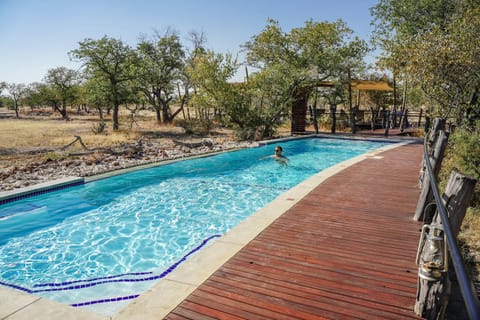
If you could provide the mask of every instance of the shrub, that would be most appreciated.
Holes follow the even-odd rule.
[[[186,134],[208,135],[212,129],[213,127],[213,123],[211,120],[207,119],[192,119],[188,120],[184,119],[186,120],[178,120],[177,119],[176,124],[184,129]]]
[[[462,173],[471,177],[477,180],[477,184],[473,196],[471,206],[480,208],[480,187],[478,182],[480,179],[480,122],[478,122],[476,127],[469,129],[462,128],[455,131],[449,136],[449,144],[447,148],[446,155],[442,165],[442,169],[440,178],[441,182],[441,186],[445,186],[452,170],[455,168]]]
[[[106,123],[104,121],[100,121],[96,126],[95,123],[92,127],[92,132],[95,134],[100,134],[105,132],[106,127]]]
[[[480,174],[480,121],[474,128],[462,128],[455,131],[450,135],[445,157],[443,161],[440,176],[440,187],[443,191],[449,179],[451,171],[455,168],[460,172],[477,180],[477,182],[469,208],[468,208],[462,224],[462,229],[458,236],[464,252],[464,259],[472,265],[477,264],[476,272],[480,275],[480,261],[475,256],[475,252],[480,251],[480,188],[479,184]]]

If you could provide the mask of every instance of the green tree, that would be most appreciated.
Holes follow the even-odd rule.
[[[385,52],[379,63],[392,70],[394,74],[405,73],[404,78],[410,79],[412,85],[422,89],[426,97],[438,107],[435,112],[439,116],[445,117],[454,116],[458,124],[466,110],[478,110],[480,59],[478,54],[480,25],[479,10],[480,4],[478,0],[382,0],[370,10],[375,19],[375,31],[373,39]]]
[[[34,98],[37,99],[43,104],[50,106],[54,111],[58,109],[61,104],[61,98],[58,94],[58,93],[51,85],[44,83],[39,83],[34,85],[36,86],[33,88],[38,96]]]
[[[473,110],[478,114],[480,110],[480,39],[479,35],[480,29],[480,7],[454,16],[451,21],[442,29],[436,26],[411,42],[410,49],[410,60],[406,65],[408,73],[412,75],[413,81],[420,86],[429,99],[436,102],[439,107],[438,114],[444,118],[452,117],[456,119],[457,124],[461,125],[463,116],[468,110]]]
[[[79,48],[70,52],[71,57],[83,62],[86,69],[87,77],[97,77],[108,83],[111,99],[113,106],[113,130],[119,130],[119,122],[118,113],[120,105],[125,102],[128,96],[128,82],[135,78],[133,71],[136,59],[134,51],[120,40],[111,38],[105,36],[99,40],[87,39],[79,43]]]
[[[26,105],[27,105],[33,110],[34,108],[42,106],[45,102],[43,98],[40,93],[39,88],[40,84],[39,82],[35,82],[28,85],[24,99],[23,99]]]
[[[182,107],[172,112],[170,105],[175,96],[177,85],[180,80],[182,71],[184,67],[185,54],[178,35],[171,30],[167,30],[163,36],[156,32],[152,40],[142,40],[137,46],[137,53],[139,56],[137,68],[138,76],[138,85],[148,101],[155,109],[158,122],[170,123],[178,113],[182,111]]]
[[[83,89],[85,96],[85,100],[87,104],[94,107],[98,111],[100,123],[104,123],[104,119],[103,115],[104,113],[112,103],[110,87],[108,82],[102,77],[93,77],[88,79],[83,85]]]
[[[14,105],[14,109],[16,114],[16,118],[19,119],[19,112],[20,102],[21,100],[25,95],[27,91],[27,86],[24,84],[9,83],[6,87],[13,101]]]
[[[238,133],[242,132],[251,125],[250,121],[252,116],[249,104],[247,98],[246,86],[244,84],[232,83],[230,81],[237,71],[239,67],[237,60],[230,54],[219,54],[212,51],[207,51],[196,56],[193,62],[193,68],[189,69],[189,73],[192,83],[196,89],[191,101],[192,102],[207,109],[213,108],[223,115],[222,120],[226,125],[234,128]],[[241,138],[250,138],[243,136]]]
[[[254,100],[262,104],[258,106],[263,110],[268,110],[269,118],[279,119],[288,114],[291,104],[297,99],[302,98],[310,93],[320,81],[331,80],[345,83],[349,82],[349,74],[363,65],[362,60],[368,49],[365,42],[353,36],[353,32],[340,20],[333,22],[321,22],[307,21],[303,27],[295,28],[288,33],[284,32],[277,21],[269,20],[263,31],[244,45],[247,51],[247,61],[249,65],[259,70],[255,80],[261,98]],[[269,127],[266,133],[272,132]],[[279,124],[277,120],[273,127]]]
[[[79,84],[79,75],[77,71],[63,67],[60,67],[48,70],[44,80],[46,84],[50,86],[54,93],[58,98],[60,100],[60,104],[55,104],[54,107],[55,111],[57,111],[61,114],[63,119],[68,119],[67,106],[68,104],[73,102],[78,94]]]

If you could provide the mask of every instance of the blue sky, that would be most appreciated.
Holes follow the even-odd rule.
[[[69,61],[68,52],[79,47],[77,43],[87,38],[98,39],[105,35],[119,39],[130,45],[135,46],[141,34],[153,35],[153,29],[162,32],[170,27],[178,31],[185,41],[188,33],[193,30],[206,33],[207,47],[217,52],[229,52],[236,54],[241,50],[240,46],[263,29],[268,18],[278,20],[284,32],[304,25],[305,21],[311,19],[315,21],[334,21],[341,18],[361,38],[368,40],[372,30],[370,8],[376,4],[377,0],[218,0],[33,0],[0,0],[0,81],[19,83],[29,83],[42,80],[48,69],[63,66],[74,69],[78,68],[80,64]]]

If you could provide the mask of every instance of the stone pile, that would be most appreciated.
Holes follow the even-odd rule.
[[[90,176],[107,172],[151,163],[182,158],[197,155],[240,148],[256,147],[258,143],[244,142],[230,142],[218,143],[211,139],[204,139],[200,142],[192,143],[177,141],[169,143],[161,143],[150,141],[132,145],[124,145],[118,150],[98,150],[81,154],[70,154],[66,152],[50,154],[38,160],[15,165],[0,170],[0,192],[12,190],[70,176],[83,177]]]

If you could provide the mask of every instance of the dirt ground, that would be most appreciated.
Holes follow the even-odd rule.
[[[111,120],[106,116],[106,129],[101,133],[96,133],[100,122],[97,114],[83,112],[79,113],[74,111],[70,112],[68,121],[64,120],[50,109],[23,109],[20,115],[20,119],[16,119],[14,111],[0,108],[0,191],[11,190],[71,175],[78,176],[86,176],[112,170],[198,153],[217,151],[230,143],[234,143],[234,136],[230,130],[215,128],[206,136],[185,133],[184,129],[175,125],[159,125],[153,112],[143,111],[137,114],[134,119],[127,113],[120,113],[120,130],[114,132],[111,128]]]

